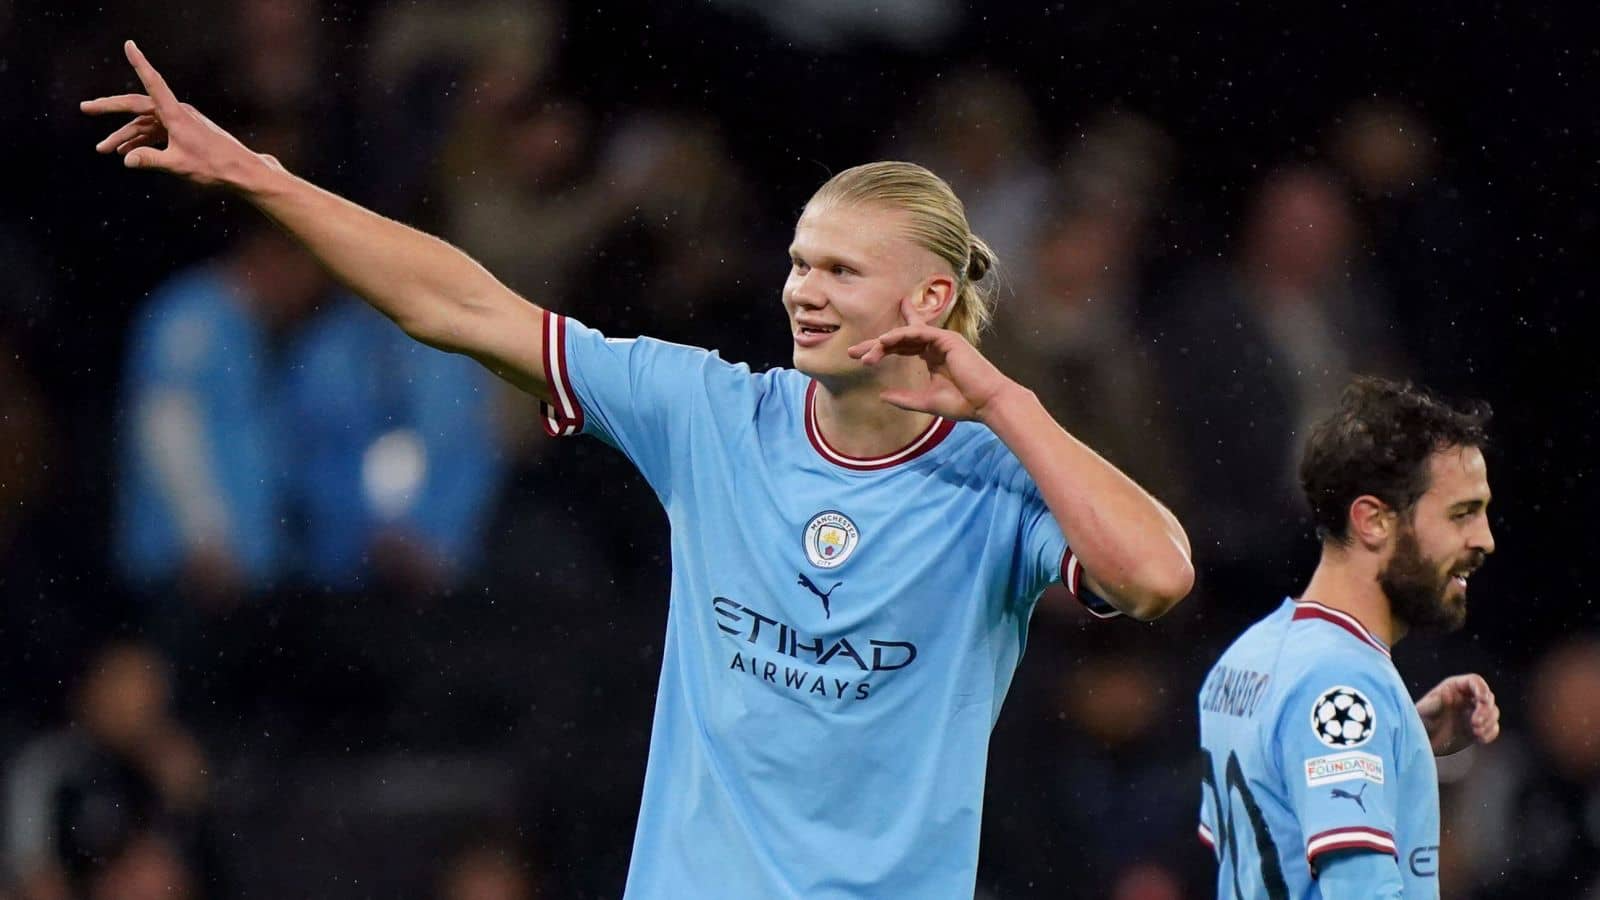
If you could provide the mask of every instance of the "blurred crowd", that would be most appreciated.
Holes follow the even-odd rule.
[[[433,897],[466,900],[617,896],[625,872],[643,770],[668,585],[664,516],[622,459],[594,441],[555,443],[538,433],[534,404],[465,361],[417,345],[326,278],[299,248],[238,202],[122,172],[90,152],[103,126],[75,119],[75,100],[126,89],[119,39],[134,35],[182,96],[296,172],[456,243],[523,295],[603,330],[711,346],[758,369],[787,363],[789,341],[777,301],[792,217],[829,171],[872,158],[910,158],[948,178],[1002,261],[1000,313],[982,348],[1074,432],[1175,508],[1192,536],[1202,579],[1194,597],[1156,626],[1089,620],[1058,593],[1046,594],[992,747],[979,896],[1165,900],[1209,895],[1214,862],[1196,839],[1195,692],[1200,676],[1240,627],[1301,587],[1317,552],[1294,482],[1299,440],[1354,371],[1410,377],[1450,391],[1485,390],[1461,325],[1494,296],[1479,260],[1497,224],[1474,204],[1428,110],[1399,98],[1347,95],[1310,112],[1316,123],[1221,187],[1193,123],[1110,101],[1064,112],[1049,86],[1006,69],[1004,57],[949,54],[966,14],[954,2],[904,0],[861,11],[820,0],[706,3],[681,20],[632,4],[613,16],[538,0],[244,0],[131,10],[83,21],[0,0],[0,47],[15,79],[0,82],[0,127],[39,138],[0,147],[0,165],[42,173],[0,193],[0,664],[1,898]],[[1507,738],[1443,762],[1447,897],[1600,897],[1600,640],[1590,623],[1517,648],[1460,637],[1401,645],[1400,670],[1420,689],[1467,666],[1486,672],[1507,707]],[[1473,596],[1509,605],[1516,577],[1490,566]],[[1475,609],[1471,631],[1505,622],[1512,613]],[[652,38],[690,45],[656,66]],[[838,144],[824,160],[794,149]],[[29,24],[62,40],[30,43]]]

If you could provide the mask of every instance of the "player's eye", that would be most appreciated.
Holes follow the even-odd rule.
[[[808,268],[808,267],[804,261],[798,258],[793,258],[791,261],[792,267],[795,272],[803,274]]]
[[[854,271],[847,267],[842,265],[834,265],[831,270],[832,274],[838,277],[840,277],[851,274],[855,274]]]

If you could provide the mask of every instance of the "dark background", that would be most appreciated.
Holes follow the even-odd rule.
[[[579,155],[539,187],[545,197],[607,174],[605,150],[643,119],[691,122],[718,142],[707,166],[738,172],[735,194],[716,196],[703,237],[661,234],[648,202],[622,212],[578,248],[560,291],[513,285],[612,334],[648,333],[706,345],[760,368],[787,362],[777,297],[792,218],[831,171],[915,146],[948,83],[994,75],[1020,88],[1034,115],[1036,168],[1063,172],[1105,115],[1134,116],[1162,132],[1170,153],[1137,238],[1137,335],[1168,383],[1151,416],[1197,423],[1166,354],[1207,273],[1236,253],[1263,185],[1282,166],[1308,167],[1347,194],[1354,235],[1343,274],[1366,272],[1405,374],[1451,395],[1486,398],[1496,411],[1490,466],[1499,552],[1472,582],[1472,617],[1461,635],[1406,640],[1395,662],[1419,692],[1452,671],[1481,671],[1500,695],[1509,747],[1446,771],[1447,896],[1525,896],[1537,871],[1541,896],[1595,896],[1596,766],[1548,764],[1536,720],[1545,661],[1570,642],[1592,655],[1596,618],[1591,598],[1595,367],[1590,343],[1597,158],[1594,28],[1580,12],[1535,4],[1182,5],[938,4],[953,24],[918,44],[903,38],[893,10],[821,47],[729,5],[618,3],[541,6],[551,24],[539,75],[512,105],[534,117],[558,106],[583,120]],[[506,470],[475,567],[438,592],[330,591],[291,577],[206,632],[215,654],[173,661],[175,713],[209,758],[202,849],[182,855],[196,896],[450,896],[433,880],[463,846],[496,846],[542,897],[619,895],[643,768],[667,587],[665,522],[644,485],[604,446],[519,436],[505,441]],[[275,107],[239,76],[253,39],[235,24],[258,4],[85,5],[0,1],[0,406],[6,407],[8,508],[0,509],[0,748],[9,756],[74,721],[72,689],[106,640],[148,637],[148,601],[116,573],[110,537],[128,324],[148,294],[176,271],[227,249],[247,211],[166,178],[124,171],[92,147],[112,126],[79,115],[78,100],[137,88],[119,46],[133,36],[179,94],[249,141],[292,118],[299,173],[472,249],[450,230],[449,195],[473,175],[437,166],[456,116],[480,103],[473,60],[419,66],[401,83],[381,83],[369,63],[386,4],[282,0],[308,45],[309,86]],[[1282,519],[1283,548],[1216,561],[1203,510],[1233,502],[1190,448],[1174,443],[1202,583],[1180,610],[1155,625],[1091,622],[1048,595],[993,744],[981,888],[998,896],[1206,897],[1212,864],[1193,839],[1193,694],[1205,669],[1240,626],[1299,589],[1316,556],[1304,519]],[[1362,192],[1331,149],[1359,103],[1383,102],[1423,127],[1431,164],[1404,191]],[[662,246],[677,241],[721,261],[706,296],[676,304]],[[1132,735],[1100,729],[1074,690],[1151,710]],[[1549,835],[1541,862],[1482,836],[1521,830]],[[1206,418],[1222,454],[1255,424]],[[1480,798],[1564,797],[1530,826],[1529,804]],[[1554,727],[1595,735],[1600,722],[1557,712]],[[1451,858],[1450,843],[1492,856]]]

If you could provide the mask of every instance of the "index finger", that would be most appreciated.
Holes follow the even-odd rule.
[[[127,40],[124,45],[125,53],[135,72],[159,111],[169,113],[177,110],[179,102],[162,77],[150,63],[132,40]]]
[[[146,94],[123,94],[98,98],[80,102],[80,110],[89,114],[120,113],[131,113],[137,115],[145,115],[154,111],[154,104]]]
[[[914,326],[927,324],[928,319],[917,311],[909,296],[902,299],[900,306],[902,316],[909,326]]]
[[[1467,688],[1475,700],[1481,701],[1493,697],[1486,680],[1480,675],[1474,673],[1464,676]]]
[[[914,323],[909,325],[896,327],[878,336],[877,341],[887,349],[892,349],[914,343],[922,345],[932,343],[943,330],[926,325]]]

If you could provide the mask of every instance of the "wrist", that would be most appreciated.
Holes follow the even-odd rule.
[[[272,156],[262,153],[248,152],[235,160],[223,171],[221,181],[229,189],[252,201],[256,201],[270,195],[288,174],[286,169]]]
[[[1007,379],[1003,385],[985,402],[976,411],[976,419],[993,430],[999,431],[1012,421],[1031,410],[1041,406],[1035,393],[1017,382]]]

